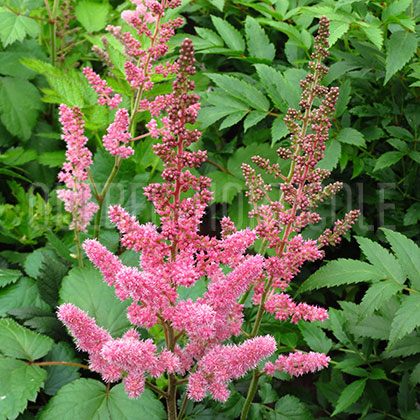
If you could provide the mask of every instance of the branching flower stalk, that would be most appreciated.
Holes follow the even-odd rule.
[[[315,44],[315,61],[311,66],[316,76],[310,74],[302,83],[303,93],[300,105],[305,111],[304,117],[299,111],[289,110],[285,118],[291,133],[291,150],[279,149],[279,157],[293,161],[288,176],[282,175],[279,166],[255,155],[253,162],[262,169],[282,179],[280,201],[273,201],[271,188],[250,165],[243,165],[250,203],[255,207],[250,215],[258,218],[257,228],[238,231],[230,218],[223,218],[220,239],[199,234],[199,226],[212,196],[209,178],[193,174],[191,168],[198,168],[207,158],[205,151],[188,151],[189,146],[199,140],[201,133],[193,128],[200,107],[191,77],[195,72],[192,40],[185,39],[181,45],[179,58],[175,63],[155,68],[155,72],[176,74],[172,93],[154,98],[139,100],[139,110],[149,110],[153,118],[147,126],[151,137],[161,139],[154,147],[154,153],[164,162],[163,183],[152,183],[144,189],[147,199],[152,202],[160,219],[160,228],[150,223],[141,225],[119,205],[111,206],[108,216],[120,232],[122,247],[139,252],[139,268],[126,266],[96,239],[84,241],[83,247],[88,257],[101,272],[106,283],[114,287],[117,298],[131,301],[126,313],[132,326],[121,338],[114,338],[82,310],[69,303],[59,306],[58,316],[71,332],[79,348],[89,354],[89,369],[101,374],[107,383],[121,380],[130,398],[137,398],[147,385],[165,399],[169,420],[177,420],[177,388],[186,383],[187,399],[201,401],[208,393],[216,400],[225,402],[230,394],[228,384],[254,370],[251,385],[241,417],[246,418],[261,375],[273,375],[277,369],[293,376],[316,371],[328,365],[329,358],[325,354],[296,352],[279,356],[274,363],[269,362],[261,369],[256,368],[279,349],[279,343],[270,335],[258,336],[263,313],[267,312],[280,321],[290,322],[323,320],[328,317],[325,309],[303,303],[295,303],[285,291],[305,262],[323,258],[323,245],[337,243],[358,215],[352,212],[316,240],[304,240],[299,232],[310,223],[317,223],[321,217],[313,211],[317,203],[337,192],[342,185],[338,183],[322,188],[322,182],[330,173],[315,167],[322,158],[329,127],[328,117],[333,111],[339,90],[319,85],[318,81],[327,69],[318,61],[326,55],[328,20],[323,17]],[[104,138],[104,146],[113,155],[123,160],[132,154],[128,112],[120,107]],[[243,332],[244,308],[241,298],[253,289],[253,303],[260,307],[251,334]],[[75,121],[62,117],[66,132],[73,133],[80,143],[83,136],[83,126],[79,114],[63,105],[62,114],[75,117]],[[129,61],[126,67],[127,77],[134,88],[147,89],[149,75]],[[84,70],[101,96],[99,100],[110,106],[119,100],[91,70]],[[158,325],[165,334],[165,345],[159,345],[151,339],[142,339],[136,327],[149,329]],[[275,250],[275,256],[267,257],[262,253],[250,256],[247,251],[258,237],[270,248]],[[158,10],[162,6],[159,2],[135,0],[144,20],[151,18],[147,10]],[[195,300],[182,297],[181,290],[187,290],[198,283],[207,284],[204,294]],[[124,38],[129,48],[136,51],[140,48],[131,37],[111,28],[115,36]],[[158,391],[152,380],[163,375],[167,378],[167,388]],[[124,18],[138,27],[137,9],[126,14]],[[322,99],[320,107],[313,109],[314,96]],[[161,25],[160,33],[173,28]],[[85,172],[81,174],[85,184],[88,177]],[[231,343],[236,335],[239,344]]]

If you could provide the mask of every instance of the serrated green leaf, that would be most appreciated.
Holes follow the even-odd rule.
[[[38,418],[40,420],[74,420],[75,418],[86,420],[109,420],[113,419],[124,420],[131,420],[137,418],[146,418],[150,420],[159,420],[166,419],[166,414],[162,404],[154,395],[150,390],[146,389],[138,399],[129,399],[123,388],[122,384],[116,385],[108,392],[104,384],[94,379],[79,379],[62,387],[54,397],[49,402]]]
[[[210,4],[211,3],[216,7],[222,12],[223,12],[224,5],[225,1],[223,0],[210,0]]]
[[[416,385],[420,383],[420,363],[418,363],[411,373],[409,379],[411,384],[415,386]]]
[[[209,42],[212,46],[219,47],[223,47],[224,45],[223,39],[220,37],[213,31],[209,29],[205,28],[196,27],[195,29],[198,35],[202,38]]]
[[[338,259],[329,262],[314,273],[302,284],[299,290],[299,294],[311,290],[318,289],[324,287],[330,287],[348,284],[353,284],[361,282],[369,282],[383,279],[384,277],[383,273],[370,264],[358,260],[342,259]]]
[[[211,20],[217,31],[228,47],[235,51],[239,51],[243,52],[245,48],[245,44],[243,39],[240,33],[236,28],[226,21],[216,16],[211,16]]]
[[[255,19],[248,15],[245,21],[245,30],[247,42],[248,50],[251,56],[272,61],[275,56],[275,49],[274,44],[270,43],[269,39],[264,30],[261,26]]]
[[[348,128],[343,128],[338,134],[336,139],[342,143],[344,143],[359,146],[364,146],[366,145],[365,140],[362,133],[355,129],[347,127]]]
[[[17,41],[21,41],[28,35],[34,37],[38,35],[40,29],[38,24],[35,20],[30,18],[27,16],[19,14],[20,15],[15,14],[8,10],[0,12],[0,19],[1,23],[0,28],[0,38],[2,43],[4,47]]]
[[[420,326],[420,294],[412,294],[405,297],[401,304],[401,306],[396,313],[394,319],[392,323],[391,328],[388,347],[390,348],[394,342],[402,338],[411,332],[417,327]]]
[[[279,397],[276,391],[275,391],[270,383],[263,383],[259,388],[258,393],[260,397],[263,404],[268,404],[274,402],[276,402],[279,398]]]
[[[391,34],[387,48],[386,61],[386,73],[384,83],[385,85],[394,74],[402,68],[411,58],[415,52],[417,47],[417,43],[416,34],[408,31],[398,31]]]
[[[244,132],[245,132],[250,128],[254,126],[261,121],[268,115],[266,112],[258,111],[251,111],[246,117],[244,121]]]
[[[230,204],[233,200],[236,195],[245,188],[244,182],[236,177],[226,173],[219,171],[215,171],[206,175],[212,179],[211,190],[214,194],[214,200],[218,203],[226,203]]]
[[[287,105],[285,97],[285,91],[283,88],[285,83],[283,75],[272,67],[268,66],[264,64],[254,64],[258,75],[266,91],[268,96],[272,99],[273,103],[280,109],[287,110],[288,105]],[[279,82],[282,80],[283,81],[283,85]]]
[[[271,129],[272,142],[271,145],[273,146],[274,143],[289,134],[289,131],[287,126],[282,117],[277,117],[273,122]]]
[[[237,111],[227,116],[220,125],[219,128],[220,130],[231,127],[231,126],[236,124],[240,121],[246,116],[248,112],[246,111]]]
[[[29,401],[35,401],[38,393],[42,386],[47,374],[45,370],[38,366],[32,365],[28,365],[26,362],[10,358],[0,356],[0,419],[16,419],[20,413],[24,411]]]
[[[0,290],[0,316],[5,316],[9,310],[29,306],[34,306],[47,311],[51,309],[41,298],[37,289],[36,282],[29,278],[23,277],[14,284],[12,284]]]
[[[327,354],[332,347],[333,343],[326,335],[322,329],[316,325],[312,323],[306,322],[299,322],[299,329],[306,343],[307,343],[311,350],[318,352]]]
[[[33,361],[46,355],[51,349],[53,345],[53,340],[48,337],[38,334],[23,327],[10,318],[0,319],[0,352],[6,356]]]
[[[22,275],[20,271],[19,270],[7,269],[0,269],[0,287],[3,287],[16,282],[21,276]]]
[[[404,286],[397,283],[389,280],[384,280],[386,281],[381,281],[370,286],[363,298],[361,304],[361,316],[366,316],[371,314],[378,309],[384,304],[393,296],[402,290]]]
[[[38,119],[39,112],[43,106],[41,101],[39,92],[35,86],[27,80],[9,77],[2,77],[0,80],[0,105],[1,121],[10,133],[25,141],[29,139]]]
[[[361,379],[351,383],[350,385],[346,386],[340,395],[334,410],[331,416],[334,416],[341,412],[345,410],[358,400],[361,396],[365,388],[367,379]]]
[[[398,162],[402,159],[405,154],[405,153],[397,151],[392,151],[384,153],[380,156],[376,162],[374,169],[374,171],[380,170],[391,166]]]
[[[386,238],[391,246],[393,251],[407,275],[411,283],[411,287],[420,292],[420,248],[410,239],[398,232],[395,232],[385,228],[381,228],[385,234]]]
[[[313,419],[312,415],[306,406],[299,399],[294,396],[290,395],[286,395],[279,400],[276,404],[274,409],[275,413],[275,420],[309,420]]]
[[[375,315],[371,315],[364,319],[358,324],[354,327],[353,332],[359,336],[374,338],[372,339],[388,340],[389,336],[390,328],[389,320],[385,319],[383,316]]]
[[[79,378],[80,377],[79,368],[75,366],[55,365],[45,366],[48,375],[45,382],[44,391],[47,395],[55,395],[57,391],[65,385]],[[55,344],[43,361],[58,361],[56,360],[67,362],[80,363],[81,361],[75,357],[74,349],[67,343],[63,342],[60,342]]]
[[[200,124],[200,129],[204,129],[208,127],[217,121],[227,116],[232,114],[236,114],[239,110],[232,108],[227,108],[215,107],[204,107],[200,109],[198,116],[198,121]]]
[[[231,95],[243,102],[248,104],[258,110],[263,111],[268,111],[270,107],[269,101],[267,99],[260,91],[253,86],[243,81],[228,75],[216,74],[206,74],[217,86]]]
[[[95,318],[97,324],[107,330],[113,337],[120,336],[130,327],[126,314],[127,302],[122,302],[116,298],[113,288],[109,287],[104,281],[100,272],[92,268],[73,268],[63,280],[60,292],[60,303],[72,303],[89,314],[89,316]],[[83,289],[83,293],[79,292]]]
[[[330,35],[328,39],[330,46],[333,46],[339,38],[340,39],[349,29],[350,25],[348,22],[344,22],[333,20],[332,20],[330,24]]]
[[[50,168],[61,167],[66,158],[65,156],[65,152],[63,151],[54,151],[52,152],[43,152],[37,159],[40,164],[50,167]]]
[[[326,142],[326,148],[324,153],[324,157],[317,165],[317,167],[322,169],[333,170],[337,165],[341,155],[341,146],[340,142],[332,139],[331,139]]]
[[[369,40],[371,42],[380,50],[382,49],[383,41],[383,33],[379,25],[379,23],[374,22],[365,26],[361,26],[361,29]]]
[[[350,79],[346,79],[340,86],[340,92],[336,105],[335,114],[335,118],[342,116],[344,112],[347,108],[347,106],[351,98],[351,83]]]
[[[75,10],[76,18],[83,26],[88,32],[96,32],[102,29],[106,26],[109,8],[109,6],[106,2],[102,3],[99,3],[91,1],[82,1],[77,3]]]
[[[347,345],[350,341],[350,339],[346,331],[345,332],[347,321],[346,317],[343,311],[341,311],[331,308],[328,312],[329,316],[329,320],[330,326],[335,337],[342,343]]]
[[[387,250],[377,243],[367,238],[359,237],[355,237],[361,249],[368,259],[375,267],[379,271],[380,271],[388,278],[392,281],[402,285],[405,282],[406,278],[401,266],[395,257]]]
[[[383,353],[383,357],[387,358],[398,357],[405,357],[420,353],[420,336],[406,336],[394,344],[390,347]]]

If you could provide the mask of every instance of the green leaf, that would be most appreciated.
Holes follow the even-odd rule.
[[[344,143],[358,146],[362,146],[364,147],[366,145],[365,140],[362,133],[355,129],[351,128],[343,128],[338,134],[336,139],[342,143]]]
[[[361,249],[371,263],[389,279],[394,282],[401,284],[405,283],[406,277],[401,266],[395,257],[387,250],[377,243],[369,239],[361,237],[355,237]]]
[[[223,0],[210,0],[211,5],[212,4],[222,12],[223,12],[224,5],[225,1]]]
[[[385,303],[393,296],[404,288],[404,286],[389,280],[384,280],[386,281],[381,281],[370,286],[363,298],[361,304],[361,315],[366,316],[371,314],[378,309]]]
[[[329,262],[314,273],[302,284],[299,290],[299,294],[311,290],[318,289],[324,287],[329,287],[362,282],[369,282],[383,279],[384,275],[373,266],[367,263],[356,260],[344,259],[338,259]]]
[[[277,117],[273,122],[271,129],[272,142],[271,144],[273,147],[273,144],[282,138],[288,135],[289,131],[287,126],[282,117]]]
[[[63,280],[60,292],[60,303],[72,303],[89,314],[89,316],[95,318],[97,324],[107,330],[113,337],[120,336],[129,328],[130,324],[126,316],[126,308],[129,302],[122,302],[116,298],[113,288],[108,286],[104,281],[100,272],[92,268],[73,268]]]
[[[341,38],[348,30],[350,26],[350,24],[346,22],[342,22],[334,20],[332,20],[330,24],[330,35],[328,39],[330,46],[333,46],[337,40]]]
[[[275,406],[274,413],[275,415],[271,418],[275,418],[277,420],[310,420],[314,418],[306,406],[299,399],[294,396],[290,395],[286,395],[279,400]]]
[[[382,30],[377,22],[373,22],[367,26],[361,26],[361,29],[369,40],[371,42],[380,50],[382,49],[383,41],[383,34]]]
[[[207,41],[212,45],[210,46],[218,47],[222,47],[224,46],[224,42],[222,38],[218,36],[215,32],[209,29],[205,28],[196,27],[195,29],[198,35],[202,38]]]
[[[396,313],[394,319],[392,323],[391,328],[388,347],[391,347],[393,343],[402,338],[413,331],[416,327],[420,326],[420,294],[412,294],[404,298],[402,302],[401,306]]]
[[[47,166],[51,168],[61,167],[66,158],[65,156],[65,152],[63,151],[54,151],[52,152],[43,152],[37,159],[40,164]]]
[[[248,15],[245,21],[245,30],[248,48],[248,50],[251,56],[272,61],[275,56],[275,49],[274,44],[270,43],[269,39],[264,30],[261,26],[255,19]]]
[[[390,326],[390,321],[382,316],[376,315],[371,315],[364,319],[354,327],[353,331],[356,335],[364,337],[369,337],[375,339],[388,340],[389,336]]]
[[[8,419],[12,420],[17,418],[19,414],[23,412],[27,406],[28,401],[35,401],[38,393],[43,384],[47,373],[41,367],[33,365],[28,365],[26,362],[10,358],[0,357],[0,375],[1,379],[0,384],[0,420]]]
[[[0,287],[3,287],[16,282],[21,276],[22,275],[20,271],[19,270],[7,269],[0,269]]]
[[[227,116],[220,125],[219,129],[221,130],[232,126],[236,124],[243,119],[248,112],[246,111],[235,111]]]
[[[331,139],[326,142],[326,148],[324,154],[324,158],[318,163],[317,167],[322,169],[333,170],[337,165],[341,155],[341,142]]]
[[[263,404],[267,404],[275,402],[279,399],[279,397],[277,393],[273,388],[271,384],[266,382],[262,384],[259,388],[258,393],[260,397]]]
[[[245,132],[250,128],[254,126],[259,122],[264,119],[267,115],[267,113],[266,112],[258,111],[251,111],[246,117],[244,121],[244,132]]]
[[[78,373],[79,368],[75,366],[55,365],[45,366],[45,368],[48,373],[45,383],[44,392],[49,395],[55,395],[57,391],[65,385],[79,378],[80,376],[79,371]],[[44,361],[58,361],[56,360],[67,362],[80,363],[80,360],[76,358],[72,347],[67,343],[63,342],[55,343],[52,349],[44,359]]]
[[[0,38],[2,43],[4,47],[17,41],[21,41],[28,35],[34,37],[38,35],[40,30],[39,25],[35,20],[28,17],[24,15],[17,15],[7,10],[0,12]]]
[[[39,113],[43,106],[41,101],[39,92],[35,86],[27,80],[8,77],[2,77],[0,80],[0,105],[1,121],[10,133],[18,137],[23,140],[28,140],[37,121]]]
[[[285,83],[283,75],[278,71],[272,67],[264,64],[254,64],[258,75],[265,89],[267,94],[272,100],[275,105],[280,109],[287,110],[287,100],[285,94]]]
[[[154,395],[150,390],[146,389],[138,399],[129,399],[123,388],[122,384],[115,385],[108,393],[105,384],[93,379],[79,379],[62,387],[54,397],[49,402],[38,418],[38,420],[72,420],[76,419],[91,420],[109,420],[113,419],[124,420],[132,420],[137,418],[141,419],[158,420],[166,419],[166,414],[162,404]]]
[[[36,282],[32,279],[25,277],[23,277],[15,283],[8,286],[0,290],[0,316],[5,316],[9,310],[27,306],[32,306],[47,310],[51,310],[49,306],[42,300],[37,289]]]
[[[76,6],[75,11],[77,20],[79,21],[88,32],[97,32],[106,27],[107,22],[109,7],[108,3],[99,3],[91,1],[80,1]]]
[[[246,104],[246,103],[258,110],[263,111],[269,110],[270,106],[268,99],[257,89],[253,86],[243,81],[228,75],[216,74],[206,74],[216,85],[228,93]]]
[[[386,358],[392,358],[405,357],[420,353],[420,336],[406,336],[394,344],[382,354]]]
[[[405,153],[397,151],[391,151],[383,154],[378,158],[375,165],[374,170],[375,171],[386,168],[396,163],[401,160]]]
[[[316,325],[312,323],[306,322],[299,322],[299,328],[303,338],[310,348],[312,350],[318,352],[327,354],[332,347],[333,343],[326,335],[322,329]]]
[[[410,239],[400,233],[387,229],[381,228],[385,234],[386,238],[391,246],[393,251],[408,277],[412,287],[418,291],[420,291],[420,248]]]
[[[353,382],[349,385],[345,387],[340,396],[338,400],[334,411],[331,416],[334,416],[341,412],[345,410],[358,400],[364,391],[367,379],[361,379]]]
[[[391,34],[387,48],[386,61],[386,74],[384,84],[386,84],[394,74],[402,68],[411,58],[416,51],[417,45],[416,34],[408,31],[398,31]]]
[[[218,203],[226,203],[230,204],[238,193],[243,190],[245,186],[243,181],[230,174],[224,172],[218,171],[214,171],[206,175],[212,179],[211,190],[214,194],[214,200]]]
[[[243,52],[245,48],[245,44],[242,37],[240,33],[236,28],[226,21],[220,18],[215,16],[211,16],[211,20],[217,31],[228,47],[235,51],[239,51]]]
[[[23,327],[11,319],[7,318],[5,319],[0,319],[0,352],[7,356],[33,361],[46,355],[51,349],[53,345],[53,341],[51,338],[38,334]]]
[[[411,384],[415,386],[416,385],[420,383],[420,363],[418,363],[410,375],[410,377],[409,379]]]

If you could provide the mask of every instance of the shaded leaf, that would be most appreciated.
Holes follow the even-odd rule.
[[[420,294],[412,294],[406,297],[402,302],[401,306],[396,313],[393,321],[391,327],[389,342],[388,348],[390,348],[394,342],[402,338],[411,332],[417,327],[420,326]]]
[[[340,396],[338,400],[333,413],[332,412],[332,416],[334,416],[341,412],[345,410],[358,400],[362,394],[365,388],[367,379],[361,379],[353,382],[349,385],[345,387]]]

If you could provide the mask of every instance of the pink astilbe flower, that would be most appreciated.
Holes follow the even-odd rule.
[[[285,372],[292,376],[299,376],[306,373],[312,372],[312,373],[327,367],[330,360],[330,358],[323,353],[309,352],[310,353],[295,352],[286,356],[280,355],[274,364],[270,362],[267,363],[264,368],[264,372],[272,377],[276,371]]]
[[[131,138],[131,134],[127,130],[129,123],[129,118],[128,111],[124,108],[117,110],[114,121],[107,129],[107,134],[103,138],[103,143],[106,150],[113,156],[121,156],[121,158],[126,159],[134,153],[134,150],[129,146],[120,145],[120,143],[129,143]]]
[[[229,397],[229,392],[227,388],[228,383],[234,379],[244,376],[248,370],[254,369],[262,360],[272,355],[276,349],[276,343],[273,337],[268,335],[261,337],[256,337],[246,341],[242,345],[222,346],[218,345],[211,350],[199,361],[197,371],[191,374],[188,384],[188,396],[192,399],[198,401],[203,399],[207,390],[212,394],[213,398],[223,402]]]
[[[114,94],[112,97],[110,96],[113,92],[112,88],[107,85],[106,81],[102,80],[99,75],[94,72],[91,68],[85,67],[83,70],[83,74],[85,75],[93,89],[99,94],[98,104],[103,105],[107,105],[111,110],[118,107],[122,100],[121,96],[118,94]]]
[[[82,115],[78,107],[70,108],[63,104],[59,106],[60,118],[64,133],[62,137],[65,140],[67,149],[66,154],[66,160],[61,171],[58,175],[59,180],[65,183],[67,189],[58,190],[58,197],[64,202],[66,211],[72,214],[73,218],[69,229],[76,229],[80,231],[85,231],[93,215],[98,209],[97,204],[90,201],[91,197],[90,187],[88,183],[88,175],[87,170],[92,162],[92,154],[86,146],[87,139],[84,135],[84,122],[82,119]]]

